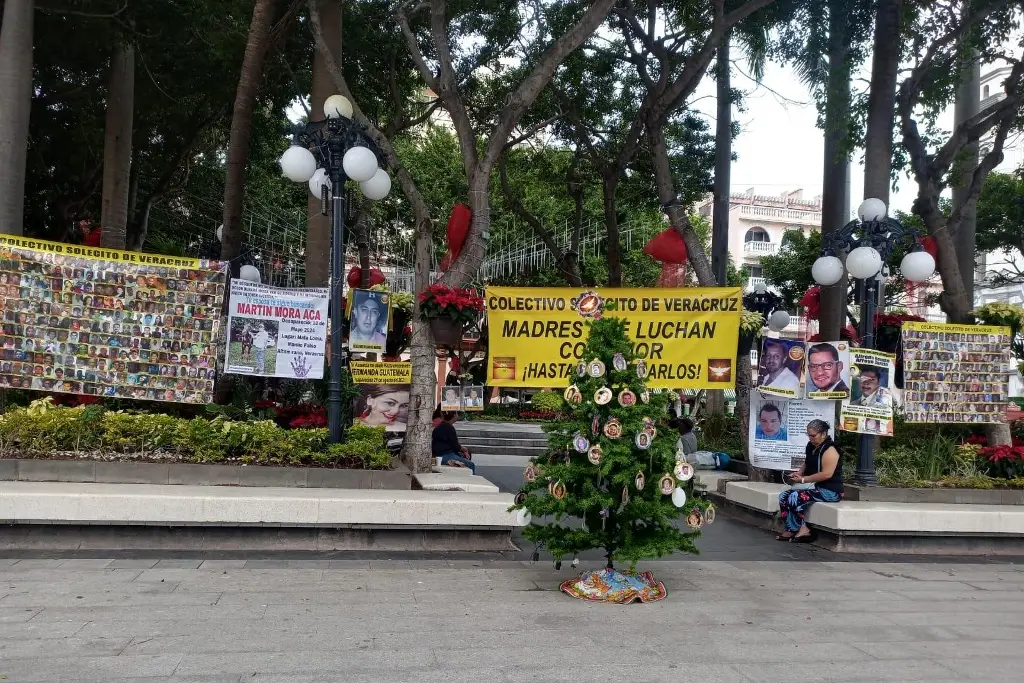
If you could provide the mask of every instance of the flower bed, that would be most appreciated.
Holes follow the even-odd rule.
[[[344,443],[327,445],[327,429],[283,429],[271,420],[236,422],[223,417],[186,419],[160,414],[107,410],[97,404],[72,408],[57,406],[48,398],[36,401],[26,408],[15,408],[0,417],[0,458],[43,458],[302,466],[357,469],[391,469],[391,456],[385,446],[383,427],[354,426],[348,430]]]

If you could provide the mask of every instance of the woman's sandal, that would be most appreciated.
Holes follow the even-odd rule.
[[[778,534],[775,539],[776,541],[785,542],[791,542],[795,536],[789,535],[791,536],[786,536],[782,534]]]
[[[793,536],[790,542],[797,543],[811,543],[815,540],[815,536],[814,532],[812,532],[802,535]]]

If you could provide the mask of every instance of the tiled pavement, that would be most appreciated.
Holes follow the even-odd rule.
[[[654,562],[648,565],[670,590],[667,600],[647,605],[618,606],[582,603],[557,592],[558,582],[573,572],[496,557],[412,559],[341,555],[259,559],[215,557],[8,557],[0,561],[0,680],[77,682],[158,681],[357,682],[368,681],[656,681],[716,683],[815,681],[982,682],[1020,681],[1024,663],[1024,566],[1010,563],[977,564],[881,562],[785,561],[703,560]]]

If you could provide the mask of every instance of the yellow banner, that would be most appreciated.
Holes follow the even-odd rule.
[[[412,384],[412,365],[408,362],[384,362],[362,361],[350,361],[350,373],[355,384],[395,385]]]
[[[1009,343],[1010,328],[1003,326],[972,325],[907,321],[903,323],[902,328],[903,332],[919,332],[965,334],[977,335],[981,334],[1007,336],[1006,343]]]
[[[500,387],[567,387],[581,358],[587,338],[587,322],[603,316],[613,316],[624,320],[637,357],[645,359],[648,369],[647,386],[668,389],[734,388],[742,293],[740,288],[602,289],[489,287],[486,291],[489,338],[488,385]]]
[[[88,258],[121,263],[195,269],[203,267],[198,259],[147,254],[144,253],[61,243],[9,235],[0,234],[0,247],[19,248],[79,258]]]

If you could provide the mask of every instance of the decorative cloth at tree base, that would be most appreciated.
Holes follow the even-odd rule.
[[[652,571],[633,573],[610,569],[584,571],[577,577],[564,581],[559,588],[566,594],[578,599],[619,604],[629,604],[637,601],[644,602],[655,602],[663,599],[668,595],[664,584],[654,579]]]

